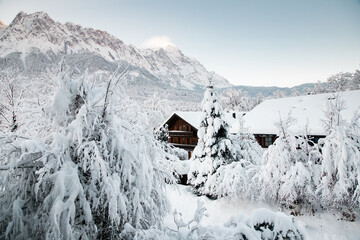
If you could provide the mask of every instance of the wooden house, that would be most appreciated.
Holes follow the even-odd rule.
[[[230,113],[225,113],[225,118],[230,127],[230,133],[235,134],[240,130],[240,116],[243,116],[245,129],[254,135],[259,144],[264,148],[268,148],[276,140],[278,133],[276,125],[280,118],[284,121],[290,115],[295,119],[294,123],[289,129],[292,133],[301,135],[306,134],[313,142],[317,143],[319,139],[324,138],[326,135],[323,124],[325,118],[325,112],[329,103],[334,100],[334,93],[327,93],[323,94],[311,95],[266,100],[247,113],[234,112]],[[197,131],[200,126],[202,112],[174,112],[164,124],[168,124],[170,139],[170,143],[177,147],[187,150],[189,158],[197,143]],[[360,111],[360,90],[356,90],[337,93],[346,104],[346,108],[340,113],[343,119],[350,122],[356,111]]]
[[[197,132],[200,126],[201,120],[201,116],[202,112],[197,112],[179,111],[173,113],[166,121],[163,125],[167,124],[169,132],[169,141],[173,146],[181,148],[188,151],[188,156],[190,160],[191,155],[198,142]],[[244,114],[242,113],[233,112],[231,113],[225,113],[225,120],[229,123],[230,127],[230,132],[238,132],[233,127],[238,125],[238,118],[239,114]]]
[[[198,113],[196,112],[178,112],[173,114],[173,115],[164,123],[168,125],[169,137],[169,142],[173,145],[188,151],[189,160],[192,152],[197,144],[198,140],[197,133],[198,129],[194,126],[192,121],[189,121],[189,118],[183,116],[191,116],[193,113],[196,118]]]

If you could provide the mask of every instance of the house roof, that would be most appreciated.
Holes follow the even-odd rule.
[[[267,100],[258,105],[244,116],[245,125],[252,134],[277,134],[277,130],[274,123],[279,120],[279,113],[282,119],[285,119],[291,110],[291,116],[295,118],[296,120],[295,124],[289,129],[295,133],[303,133],[307,122],[310,135],[325,135],[325,131],[322,122],[325,117],[325,111],[327,108],[327,102],[332,100],[334,97],[334,93],[325,93],[327,94],[310,95]],[[346,109],[341,112],[341,115],[344,120],[350,121],[357,110],[360,110],[360,90],[356,90],[354,91],[348,91],[339,93],[341,97],[346,103]]]
[[[193,111],[176,111],[167,119],[163,125],[166,123],[175,115],[179,116],[181,118],[192,126],[197,129],[199,129],[201,122],[203,113],[200,111],[197,112]],[[239,118],[241,116],[245,113],[242,112],[226,112],[224,113],[225,119],[229,125],[230,129],[229,128],[230,133],[237,133],[240,125]],[[233,117],[233,113],[235,113],[235,118]]]

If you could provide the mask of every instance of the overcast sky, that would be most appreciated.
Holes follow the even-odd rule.
[[[208,70],[215,71],[236,85],[269,86],[293,86],[308,82],[325,81],[330,75],[343,71],[353,72],[360,67],[360,0],[229,0],[73,0],[0,0],[0,19],[8,25],[20,10],[27,12],[45,11],[55,20],[63,23],[70,22],[107,31],[127,43],[138,47],[161,46],[168,44],[174,44],[187,55],[198,59]]]

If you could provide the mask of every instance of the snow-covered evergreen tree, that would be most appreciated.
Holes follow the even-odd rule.
[[[254,198],[253,190],[253,186],[252,182],[254,177],[258,171],[263,152],[262,148],[257,142],[252,134],[246,131],[246,130],[243,126],[243,120],[240,116],[239,121],[240,128],[238,133],[234,136],[230,136],[235,154],[235,159],[232,163],[220,166],[213,175],[209,176],[208,180],[204,186],[204,194],[214,197],[246,198]]]
[[[160,127],[155,133],[154,136],[156,140],[164,143],[168,143],[169,141],[169,135],[168,126],[166,123],[165,125]]]
[[[113,79],[110,80],[106,93],[100,89],[89,87],[86,81],[70,79],[66,74],[60,78],[60,87],[55,97],[51,112],[57,130],[45,140],[22,140],[5,136],[0,138],[4,143],[1,150],[2,164],[8,167],[8,171],[1,172],[2,190],[0,194],[0,238],[19,239],[31,238],[36,239],[117,239],[125,228],[145,229],[158,224],[168,209],[168,203],[163,191],[164,178],[155,160],[160,155],[151,137],[135,132],[127,121],[114,115],[111,105],[111,92],[114,87]]]
[[[312,169],[313,165],[313,154],[309,154],[310,150],[306,148],[308,138],[294,135],[288,130],[295,120],[290,115],[284,120],[280,118],[279,122],[276,124],[279,131],[278,137],[275,141],[273,145],[269,146],[268,150],[264,154],[262,161],[262,165],[257,177],[260,190],[261,198],[273,202],[278,203],[287,208],[294,209],[293,214],[298,214],[304,206],[308,206],[312,204],[314,197],[314,188],[313,173]]]
[[[212,85],[210,84],[205,91],[202,103],[203,110],[201,123],[198,132],[198,143],[193,152],[191,168],[189,174],[189,183],[193,186],[194,190],[197,194],[204,194],[204,186],[210,176],[213,175],[220,166],[228,164],[234,161],[236,156],[232,143],[229,137],[228,129],[228,125],[224,118],[222,107],[217,94],[214,90]]]
[[[359,186],[360,178],[360,167],[359,163],[360,155],[360,130],[359,126],[360,115],[356,112],[351,123],[347,123],[341,119],[341,111],[345,108],[345,104],[337,94],[333,99],[329,99],[327,112],[326,113],[325,127],[328,132],[327,137],[323,140],[321,149],[323,156],[321,174],[321,181],[317,193],[324,208],[333,208],[344,211],[360,208],[360,190]]]

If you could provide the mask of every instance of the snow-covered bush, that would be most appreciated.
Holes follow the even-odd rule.
[[[275,140],[274,144],[270,146],[263,156],[261,169],[256,177],[258,186],[260,190],[260,198],[276,203],[280,203],[284,207],[292,209],[294,215],[304,211],[312,210],[312,205],[314,201],[314,196],[315,186],[313,176],[313,172],[314,158],[319,156],[311,152],[316,150],[317,146],[313,144],[313,149],[310,151],[307,144],[309,140],[306,137],[293,135],[289,130],[290,126],[294,121],[290,113],[286,120],[282,120],[280,116],[280,121],[276,124],[279,130],[278,138]]]
[[[275,239],[304,239],[304,235],[299,224],[295,221],[294,217],[285,214],[281,212],[273,212],[267,209],[258,209],[253,211],[250,217],[239,216],[235,216],[229,219],[225,226],[230,228],[237,229],[238,233],[234,236],[243,236],[239,239],[262,239],[266,240]]]
[[[197,194],[205,194],[204,190],[204,186],[210,176],[213,175],[220,166],[228,164],[234,161],[236,156],[232,143],[229,137],[228,129],[228,125],[224,118],[223,111],[216,92],[214,92],[213,87],[209,86],[205,92],[202,104],[203,110],[201,123],[198,132],[198,143],[194,150],[191,160],[194,162],[192,162],[189,174],[189,183],[193,186],[194,190]]]
[[[166,178],[166,182],[183,182],[181,181],[187,182],[181,178],[188,173],[189,169],[189,164],[187,160],[188,156],[188,152],[186,150],[172,146],[169,142],[169,138],[168,127],[167,125],[161,127],[155,132],[154,137],[156,141],[156,145],[161,151],[162,156],[159,156],[159,158],[164,158],[166,161],[160,161],[161,167],[168,172],[172,173],[173,179],[170,175]]]
[[[239,162],[233,162],[227,165],[223,165],[218,168],[214,174],[209,176],[207,181],[205,182],[203,190],[204,194],[215,198],[220,197],[232,197],[247,198],[251,179],[249,177],[252,168],[247,166],[241,161]]]
[[[232,137],[232,141],[234,144],[237,159],[242,159],[254,165],[260,165],[262,157],[264,152],[262,148],[258,143],[253,134],[243,127],[244,123],[242,118],[240,118],[240,129],[238,133]]]
[[[206,209],[201,202],[198,201],[198,207],[194,214],[194,218],[188,221],[183,219],[181,213],[174,211],[174,221],[178,229],[164,229],[162,232],[157,229],[151,229],[143,231],[136,231],[136,239],[187,239],[243,239],[256,240],[260,239],[264,240],[283,239],[287,239],[298,240],[305,239],[304,230],[303,226],[295,220],[293,216],[289,216],[281,212],[273,212],[267,209],[258,209],[252,212],[250,216],[237,215],[232,217],[222,226],[204,226],[201,224],[202,218],[208,216]]]
[[[155,159],[162,156],[151,137],[135,132],[127,121],[115,116],[111,107],[111,94],[110,89],[114,88],[111,78],[104,98],[104,90],[91,88],[82,80],[77,81],[62,76],[59,89],[55,96],[51,112],[55,123],[55,132],[42,141],[31,140],[10,142],[3,149],[1,154],[6,156],[4,164],[10,169],[1,174],[2,186],[0,194],[1,214],[0,236],[12,239],[18,238],[81,239],[105,238],[110,239],[119,238],[121,232],[130,228],[139,229],[146,229],[158,224],[168,209],[168,203],[163,191],[164,179]],[[31,165],[26,167],[22,166],[23,161]]]
[[[325,139],[323,139],[321,148],[323,157],[321,172],[321,181],[318,187],[317,192],[323,207],[328,208],[333,208],[344,211],[360,208],[360,189],[359,185],[360,179],[360,167],[359,163],[360,155],[360,115],[356,112],[351,123],[347,123],[341,120],[341,110],[343,110],[345,105],[337,95],[334,99],[330,100],[326,116],[325,126],[329,133]]]

